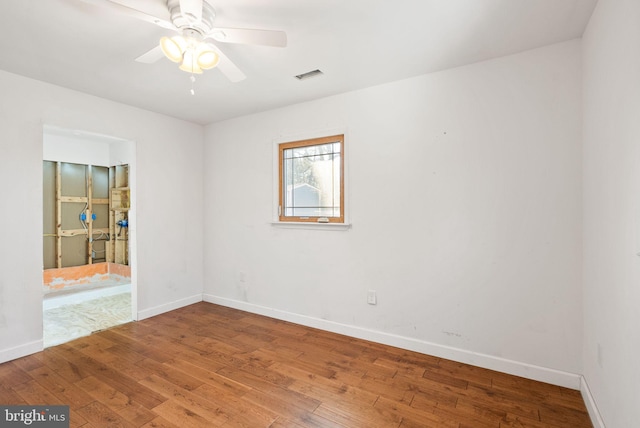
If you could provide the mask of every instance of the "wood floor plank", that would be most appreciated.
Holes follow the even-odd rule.
[[[287,352],[282,353],[277,350],[267,349],[259,349],[251,354],[261,358],[275,362],[278,367],[283,368],[284,366],[297,368],[303,370],[307,376],[312,376],[314,375],[326,378],[335,378],[336,372],[334,369],[325,366],[325,365],[312,362],[307,362],[299,358],[300,354],[296,355],[293,355]]]
[[[450,391],[432,390],[421,388],[419,390],[415,391],[413,399],[410,404],[413,407],[420,409],[433,409],[437,407],[446,407],[455,408],[459,397]]]
[[[278,419],[279,415],[277,412],[261,406],[256,406],[243,396],[239,396],[233,393],[223,392],[219,389],[208,384],[204,384],[194,392],[211,402],[216,402],[223,406],[227,406],[232,414],[229,420],[225,423],[225,427],[229,425],[253,427],[264,427],[269,426]]]
[[[28,404],[26,400],[19,395],[10,387],[6,386],[6,387],[2,384],[0,384],[0,403],[12,404],[19,405],[24,405]]]
[[[300,350],[299,343],[297,343],[295,339],[286,338],[288,339],[278,338],[263,347],[262,351],[268,351],[276,353],[283,358],[290,358],[288,359],[296,358],[304,352]]]
[[[91,375],[90,371],[82,365],[78,365],[64,357],[64,353],[60,346],[56,346],[44,350],[42,353],[45,366],[52,370],[65,379],[72,383]]]
[[[242,396],[244,398],[253,402],[258,405],[268,408],[276,408],[278,412],[282,411],[293,414],[295,417],[302,412],[311,412],[317,408],[320,402],[314,398],[303,395],[293,390],[283,388],[269,383],[255,377],[245,372],[238,371],[233,373],[223,373],[228,377],[238,375],[235,379],[240,382],[244,381],[248,384],[252,385],[252,389]]]
[[[398,427],[402,419],[396,412],[389,412],[387,408],[381,407],[359,405],[345,406],[330,406],[323,403],[314,413],[325,418],[341,424],[347,427]]]
[[[141,426],[141,428],[178,428],[179,426],[168,421],[160,416],[158,416],[151,421]]]
[[[29,371],[30,376],[39,384],[56,396],[60,398],[60,401],[73,407],[82,407],[95,400],[90,395],[63,377],[44,366]]]
[[[307,416],[297,421],[302,427],[330,428],[336,427],[340,427],[353,428],[358,426],[356,425],[342,425],[334,421],[323,416],[316,412],[307,415]],[[377,426],[370,423],[369,422],[367,426]]]
[[[379,398],[374,405],[375,409],[390,420],[390,421],[397,422],[399,426],[403,419],[412,419],[419,421],[428,419],[433,417],[435,415],[427,411],[420,411],[415,409],[404,403],[382,397]],[[442,419],[442,425],[446,425]]]
[[[202,302],[151,318],[122,325],[0,365],[0,402],[14,404],[69,404],[72,427],[130,427],[161,428],[190,427],[302,428],[315,427],[402,427],[501,428],[511,427],[552,428],[584,428],[592,426],[580,392],[410,351],[340,335],[208,303]]]
[[[467,380],[473,384],[477,384],[491,387],[495,378],[501,375],[501,373],[491,370],[454,361],[444,359],[440,359],[434,368],[443,373],[448,373],[452,376]]]
[[[171,363],[159,363],[152,359],[145,359],[135,363],[136,367],[139,367],[145,371],[162,378],[187,391],[191,391],[204,384],[204,380],[193,377],[178,369]]]
[[[145,327],[132,329],[129,324],[139,324],[137,323],[131,323],[111,329],[103,331],[97,334],[103,335],[110,340],[133,353],[162,362],[172,358],[172,355],[161,345],[166,343],[158,339],[154,331]]]
[[[409,376],[422,376],[426,367],[413,364],[400,362],[398,360],[392,359],[385,357],[378,357],[374,362],[374,364],[391,369]]]
[[[160,415],[165,419],[182,428],[195,428],[221,426],[226,420],[221,420],[218,418],[208,418],[195,412],[190,408],[188,408],[180,404],[175,400],[169,400],[154,409],[154,412]]]
[[[348,428],[357,427],[365,427],[369,422],[357,412],[350,412],[335,407],[331,407],[321,404],[313,413],[339,426]]]
[[[464,399],[459,399],[456,403],[455,408],[449,408],[448,411],[452,413],[464,415],[466,419],[477,421],[491,421],[493,426],[498,426],[500,421],[505,420],[507,413],[506,411],[493,408],[491,406],[483,405],[471,402]],[[436,413],[440,413],[446,408],[439,407]]]
[[[268,427],[271,428],[304,428],[304,427],[296,423],[289,421],[285,419],[280,419],[275,421]]]
[[[167,363],[190,376],[194,377],[215,388],[222,394],[231,394],[239,396],[251,390],[251,387],[244,384],[225,377],[213,371],[201,367],[192,363],[192,361],[187,361],[178,358]]]
[[[445,418],[457,420],[461,426],[475,427],[480,428],[498,428],[501,422],[507,414],[502,410],[497,410],[461,400],[458,400],[454,409],[447,406],[438,406],[433,409],[434,414]]]
[[[72,408],[70,409],[69,424],[69,428],[76,428],[80,427],[87,428],[91,428],[94,426],[88,422],[76,409]]]
[[[41,353],[37,353],[12,361],[12,362],[24,371],[26,372],[43,366],[44,364],[41,357]]]
[[[137,364],[143,360],[149,360],[148,358],[141,355],[134,361],[120,354],[119,351],[114,351],[112,347],[103,352],[96,353],[94,352],[90,353],[89,356],[100,363],[108,365],[111,368],[126,376],[138,381],[154,373],[153,371],[144,366]]]
[[[105,405],[97,401],[93,401],[87,405],[77,409],[77,413],[90,423],[92,425],[96,427],[132,428],[137,426],[123,418]],[[72,416],[72,421],[73,419],[73,413]]]
[[[426,420],[416,421],[412,419],[408,418],[404,418],[398,428],[438,428],[445,427],[448,425],[444,425],[440,422]],[[460,425],[456,423],[455,425],[449,425],[449,427],[460,428]]]
[[[228,410],[215,401],[211,401],[195,393],[186,390],[156,375],[153,375],[140,382],[148,388],[164,396],[170,401],[208,420],[214,425],[221,425],[230,419],[230,414]]]
[[[527,419],[538,420],[540,419],[538,406],[535,403],[535,394],[532,394],[531,400],[526,400],[517,393],[510,394],[487,387],[482,387],[470,385],[466,390],[457,392],[459,396],[466,398],[471,402],[501,410],[526,417]]]
[[[508,428],[506,427],[515,428],[565,428],[564,426],[560,426],[554,425],[525,417],[526,416],[512,414],[508,412],[504,420],[500,422],[500,428]]]
[[[164,397],[145,387],[141,383],[105,364],[99,362],[89,357],[76,352],[75,353],[73,348],[67,345],[59,345],[57,348],[64,354],[65,358],[77,365],[82,366],[87,370],[91,371],[92,375],[116,390],[122,391],[126,391],[127,395],[149,409],[150,409],[165,401]]]
[[[427,369],[421,377],[456,388],[463,389],[467,389],[469,382],[466,380],[458,378],[459,377],[452,376]]]
[[[12,388],[19,396],[23,398],[25,402],[31,405],[40,405],[44,404],[55,405],[64,405],[64,399],[58,397],[49,391],[35,380],[31,380],[31,381],[19,384]]]
[[[352,367],[349,359],[341,355],[333,355],[330,351],[322,349],[314,349],[311,351],[302,353],[297,359],[304,362],[314,365],[320,368],[332,370],[335,372],[334,378],[342,380],[347,383],[354,384],[361,380],[367,371],[358,366]]]
[[[87,394],[91,395],[94,399],[107,407],[128,421],[136,426],[142,425],[154,419],[155,415],[150,411],[130,397],[92,376],[90,376],[76,383],[76,385],[84,390]]]
[[[0,365],[0,379],[2,379],[2,385],[6,387],[11,387],[25,383],[30,381],[31,377],[17,364],[13,362],[8,362],[8,363]]]
[[[589,422],[588,414],[587,416],[584,412],[562,406],[547,405],[545,404],[540,406],[540,421],[558,425],[559,426],[581,426]]]

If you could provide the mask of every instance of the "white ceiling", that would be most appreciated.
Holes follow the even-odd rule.
[[[208,0],[216,10],[217,26],[284,30],[288,37],[288,47],[282,48],[217,43],[218,47],[247,75],[246,80],[232,84],[216,69],[205,71],[195,82],[195,95],[191,96],[189,75],[164,58],[153,64],[141,64],[133,60],[158,44],[159,38],[172,32],[82,0],[3,0],[0,11],[0,69],[167,115],[204,124],[444,69],[455,67],[580,37],[598,0]],[[121,3],[169,20],[164,0],[116,0]],[[316,69],[322,70],[325,75],[300,82],[293,76]]]

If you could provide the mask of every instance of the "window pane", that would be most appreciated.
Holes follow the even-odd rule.
[[[340,203],[341,197],[340,193],[341,187],[341,157],[339,152],[334,155],[333,168],[333,196],[332,205],[338,208],[338,217],[340,214]]]
[[[340,142],[293,148],[283,150],[283,183],[284,215],[300,217],[340,217],[340,171]]]

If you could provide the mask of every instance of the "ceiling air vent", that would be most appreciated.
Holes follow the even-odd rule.
[[[317,69],[312,71],[311,71],[301,74],[294,76],[299,80],[304,80],[317,76],[324,74],[321,70]]]

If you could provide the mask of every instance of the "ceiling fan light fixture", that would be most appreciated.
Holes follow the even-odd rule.
[[[194,52],[191,50],[185,50],[182,62],[179,67],[179,69],[189,73],[196,74],[203,74],[203,69],[199,65],[196,58],[194,56]]]
[[[207,45],[204,45],[204,50],[200,51],[197,56],[197,65],[202,69],[207,70],[216,67],[219,61],[219,55],[213,50],[209,49]]]
[[[183,60],[184,47],[186,44],[183,38],[179,36],[170,38],[168,37],[162,37],[160,40],[160,46],[162,51],[166,57],[170,60],[174,62],[179,63]]]
[[[163,37],[160,40],[160,46],[162,51],[167,58],[172,61],[180,64],[179,69],[192,74],[202,74],[204,70],[210,69],[216,67],[220,58],[218,53],[209,45],[196,37],[195,30],[194,32],[195,36],[190,33],[185,36]]]
[[[204,72],[203,71],[197,64],[193,64],[193,66],[190,64],[186,64],[183,62],[179,67],[180,70],[193,74],[201,74]]]

